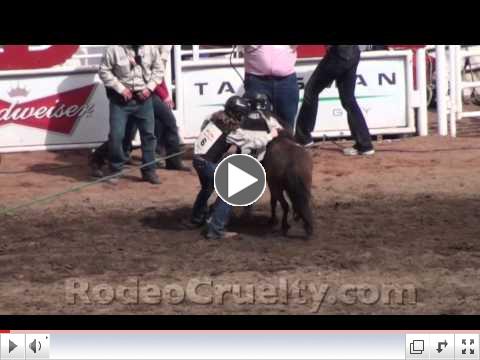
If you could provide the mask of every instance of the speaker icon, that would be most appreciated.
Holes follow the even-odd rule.
[[[33,352],[35,354],[39,351],[41,350],[41,342],[34,339],[29,345],[29,347]]]

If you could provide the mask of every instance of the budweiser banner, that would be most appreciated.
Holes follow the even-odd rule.
[[[65,75],[45,74],[28,77],[0,77],[0,151],[17,151],[47,148],[87,147],[102,142],[107,139],[109,127],[108,122],[108,104],[104,88],[95,72],[88,73],[81,72]]]

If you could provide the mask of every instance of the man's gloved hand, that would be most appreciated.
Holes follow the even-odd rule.
[[[121,94],[125,102],[129,102],[133,97],[133,93],[127,88],[121,93],[123,94]]]
[[[147,100],[151,95],[151,91],[147,88],[142,91],[137,92],[136,94],[139,100],[143,102]]]

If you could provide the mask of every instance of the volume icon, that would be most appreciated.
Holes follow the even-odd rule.
[[[41,342],[34,339],[29,345],[29,347],[33,352],[35,354],[39,351],[41,350]]]

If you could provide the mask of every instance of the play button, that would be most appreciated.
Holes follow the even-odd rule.
[[[254,184],[259,181],[258,179],[234,165],[228,162],[228,197],[230,198],[235,195]]]
[[[18,347],[18,345],[17,345],[13,342],[10,340],[9,341],[9,353],[10,353]]]
[[[261,164],[254,158],[248,155],[231,155],[222,161],[218,166],[215,172],[215,178],[214,185],[218,196],[227,203],[233,206],[248,206],[256,202],[264,193],[266,186],[266,176],[265,171]]]

